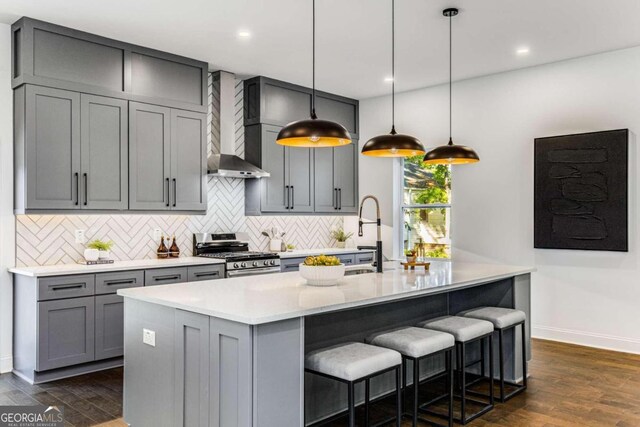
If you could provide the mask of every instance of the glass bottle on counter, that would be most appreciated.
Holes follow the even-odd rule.
[[[180,255],[180,250],[176,242],[176,237],[174,234],[172,237],[172,243],[169,249],[169,256],[174,258],[178,258]]]
[[[157,258],[164,259],[169,257],[169,250],[166,246],[164,240],[164,236],[161,236],[161,241],[157,251]]]

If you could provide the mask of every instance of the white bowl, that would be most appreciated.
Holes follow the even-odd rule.
[[[338,281],[344,277],[345,273],[345,265],[341,264],[333,266],[311,266],[303,264],[299,264],[299,271],[302,277],[306,280],[308,285],[315,286],[331,286],[337,284]]]

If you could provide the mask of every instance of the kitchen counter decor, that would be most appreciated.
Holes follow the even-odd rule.
[[[330,234],[332,238],[336,240],[337,244],[335,245],[339,248],[345,248],[346,244],[346,241],[353,236],[353,232],[345,232],[344,228],[340,227],[338,229],[332,230]]]
[[[336,285],[338,281],[344,277],[345,271],[345,265],[340,262],[340,259],[334,256],[318,255],[320,256],[308,256],[299,267],[299,271],[302,277],[306,279],[307,285],[314,286],[331,286]]]

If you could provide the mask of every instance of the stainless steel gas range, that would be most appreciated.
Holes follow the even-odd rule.
[[[276,273],[280,272],[280,259],[277,254],[268,252],[257,252],[249,251],[248,235],[245,233],[238,232],[234,233],[195,233],[193,239],[193,252],[195,256],[223,259],[226,261],[226,272],[225,277],[236,277],[263,274]]]

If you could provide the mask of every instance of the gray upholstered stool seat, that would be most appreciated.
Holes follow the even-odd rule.
[[[355,381],[372,374],[401,364],[401,355],[396,351],[389,349],[357,342],[353,342],[338,345],[313,351],[308,354],[305,359],[305,368],[314,371],[337,378],[349,381]]]
[[[454,346],[454,337],[450,334],[443,332],[415,327],[405,327],[382,332],[371,335],[365,340],[370,344],[395,350],[404,355],[415,358],[419,358],[431,354],[450,348]]]
[[[469,317],[489,321],[498,329],[502,329],[507,328],[525,321],[526,317],[525,313],[522,311],[514,309],[497,307],[484,307],[465,311],[458,314],[458,316]]]
[[[456,342],[467,342],[490,333],[494,330],[494,325],[488,321],[457,316],[444,316],[421,322],[417,325],[424,328],[448,333],[454,336]]]

